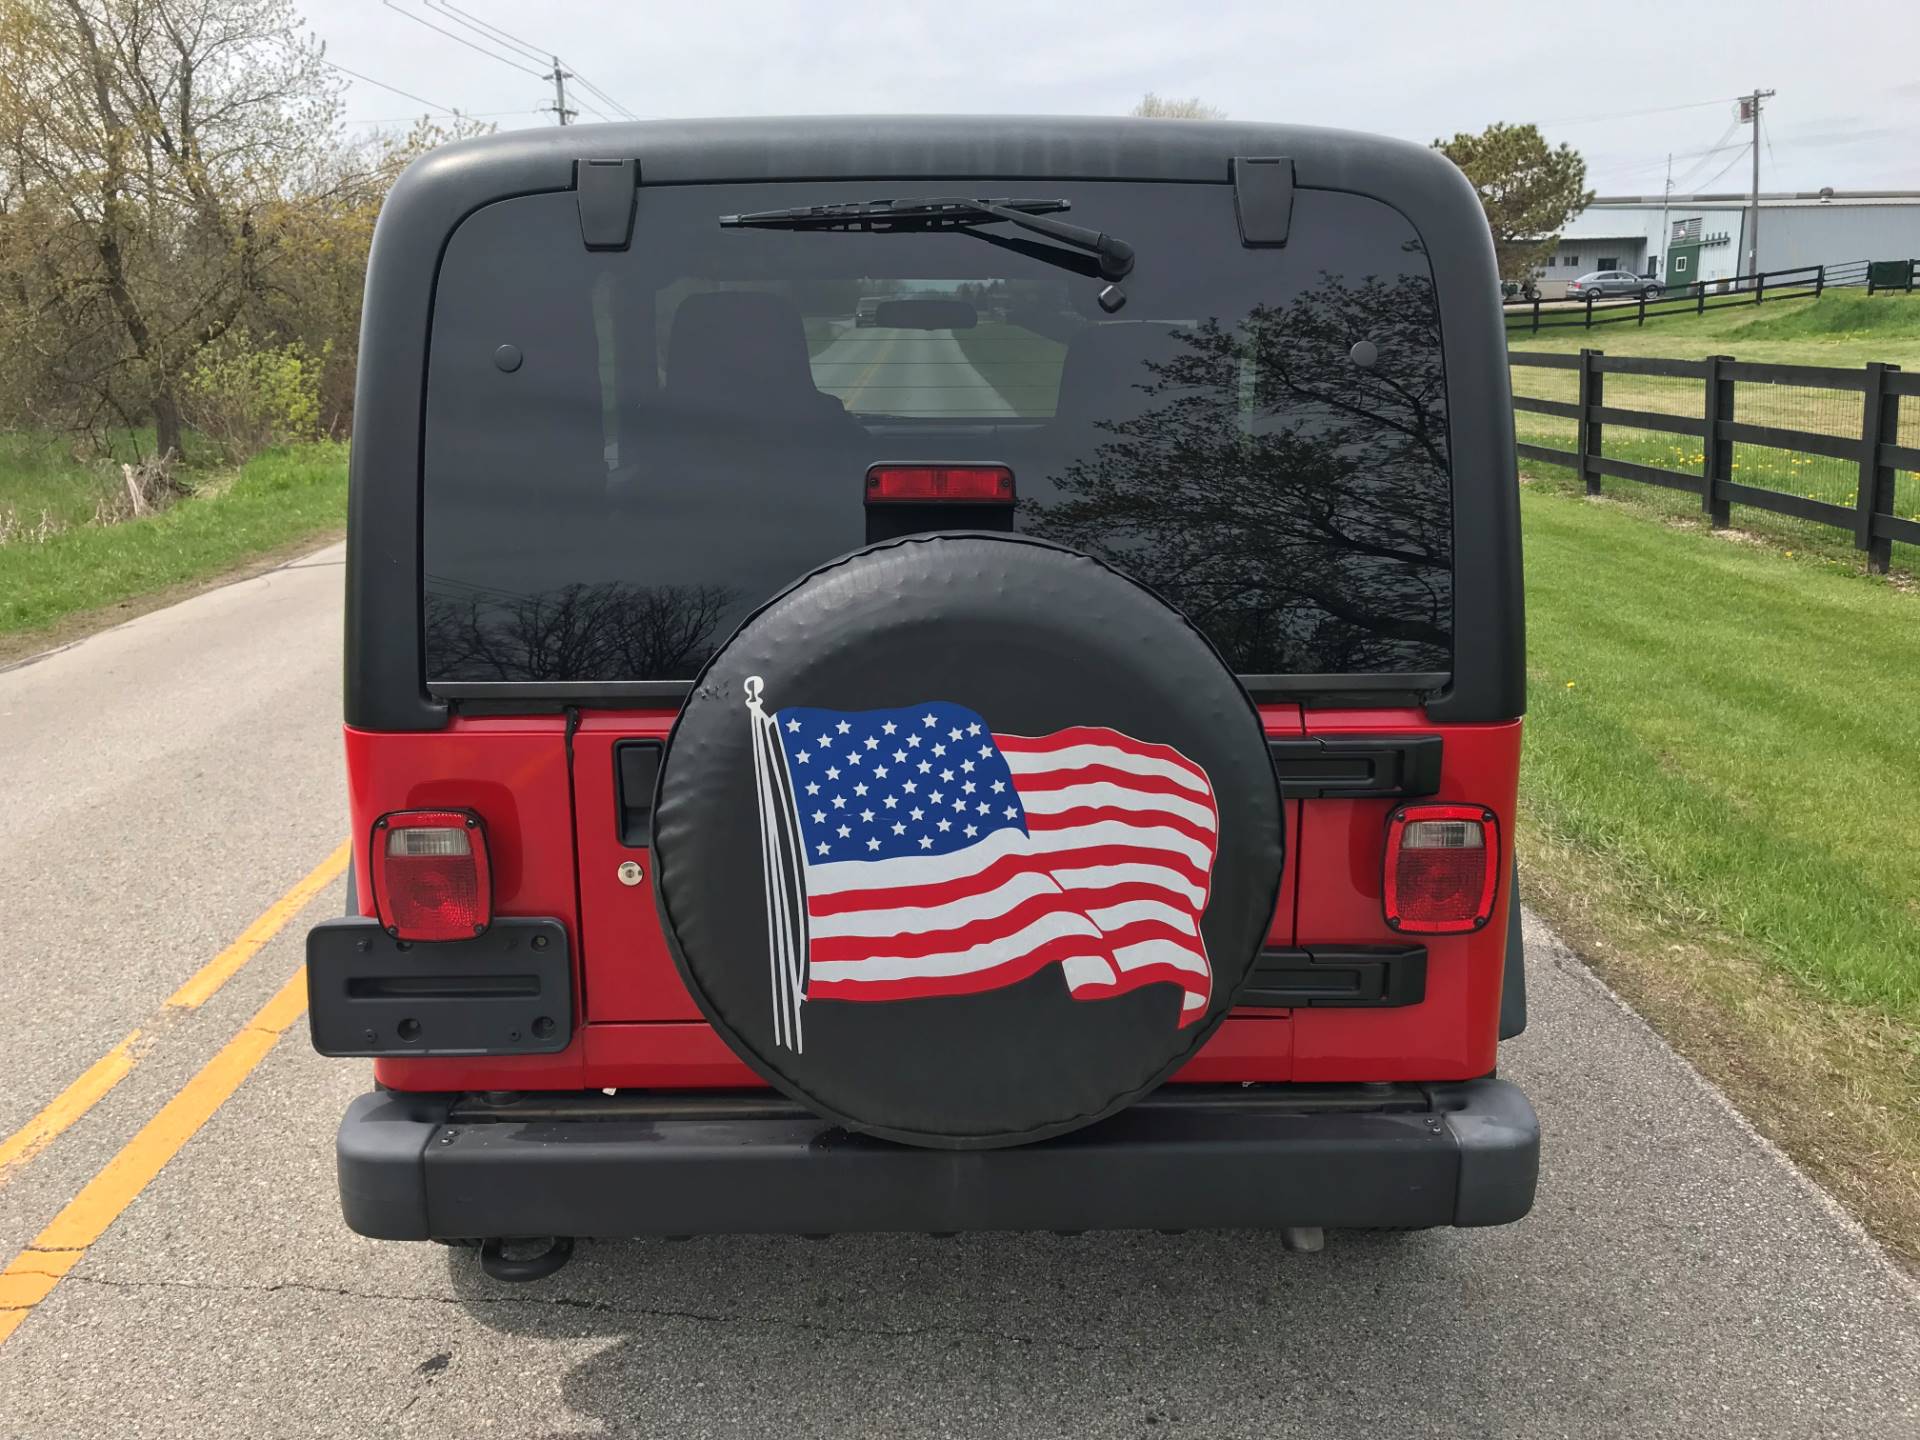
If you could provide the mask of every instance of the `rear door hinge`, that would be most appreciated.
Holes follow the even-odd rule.
[[[1294,162],[1288,157],[1238,157],[1232,162],[1237,215],[1243,247],[1283,247],[1288,241],[1294,190]]]
[[[575,185],[581,238],[586,249],[598,251],[624,251],[630,246],[640,169],[635,159],[606,160],[580,159],[575,161]]]

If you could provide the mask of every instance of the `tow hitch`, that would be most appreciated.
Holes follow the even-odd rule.
[[[526,1242],[495,1237],[485,1239],[480,1245],[480,1262],[482,1270],[493,1280],[508,1283],[525,1283],[547,1278],[562,1269],[572,1257],[574,1245],[572,1236],[535,1237],[546,1241],[546,1249],[529,1256],[507,1256],[504,1248],[510,1243],[518,1245]]]

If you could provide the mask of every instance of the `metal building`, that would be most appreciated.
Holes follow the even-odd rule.
[[[1568,224],[1540,277],[1542,292],[1550,298],[1562,293],[1566,281],[1594,270],[1621,268],[1676,284],[1721,280],[1745,271],[1749,197],[1732,193],[1687,197],[1600,197]],[[1920,191],[1826,191],[1762,193],[1758,265],[1766,271],[1861,260],[1920,258]]]

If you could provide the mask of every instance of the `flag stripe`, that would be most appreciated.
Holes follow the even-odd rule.
[[[1087,875],[1109,867],[1138,864],[1205,893],[1208,872],[1187,862],[1186,858],[1149,845],[1111,845],[1092,847],[1063,857],[1045,853],[1004,855],[974,875],[964,875],[936,883],[887,885],[877,884],[867,889],[844,888],[824,893],[809,890],[808,914],[819,917],[859,910],[891,909],[911,903],[941,903],[981,893],[1018,873],[1035,872],[1053,874],[1061,857],[1075,861],[1073,868],[1059,871],[1061,875]],[[808,872],[811,885],[817,870]]]
[[[1047,893],[1023,897],[1003,909],[955,925],[920,924],[920,919],[937,913],[945,919],[962,912],[961,907],[931,907],[927,910],[868,913],[855,917],[866,926],[857,932],[827,935],[818,921],[809,926],[815,961],[853,962],[883,949],[893,956],[933,956],[1011,935],[1051,913],[1064,912],[1086,916],[1098,932],[1108,932],[1144,919],[1156,919],[1177,932],[1191,936],[1198,934],[1190,910],[1165,903],[1165,892],[1146,886],[1119,887],[1094,894],[1065,893],[1050,883]],[[1103,902],[1097,909],[1089,906],[1090,899]],[[874,924],[880,915],[888,921]]]
[[[1018,790],[1024,804],[1034,795],[1084,784],[1107,782],[1117,784],[1137,793],[1163,794],[1192,799],[1198,794],[1191,785],[1158,776],[1136,774],[1105,765],[1092,764],[1073,768],[1025,773],[1019,779]]]
[[[1031,822],[1035,815],[1056,816],[1086,809],[1114,812],[1151,812],[1174,816],[1192,825],[1197,836],[1210,836],[1216,828],[1212,806],[1160,792],[1144,792],[1108,782],[1072,784],[1053,791],[1022,792],[1022,801]]]
[[[1086,829],[1105,823],[1114,823],[1141,829],[1173,831],[1191,841],[1196,848],[1187,851],[1199,862],[1211,858],[1213,843],[1212,826],[1203,827],[1185,818],[1158,811],[1144,812],[1115,807],[1082,806],[1050,814],[1029,814],[1029,830],[1038,838],[1045,832]]]
[[[1205,795],[1210,793],[1204,781],[1183,767],[1155,757],[1137,755],[1113,746],[1088,744],[1074,746],[1058,751],[1039,751],[1007,754],[1006,760],[1017,781],[1024,775],[1083,769],[1092,766],[1115,769],[1128,774],[1169,780],[1194,794]]]
[[[1211,792],[1205,770],[1169,746],[1136,740],[1106,727],[1070,727],[1043,737],[1023,737],[995,734],[994,741],[1011,762],[1016,755],[1046,754],[1056,757],[1076,757],[1085,748],[1107,749],[1128,757],[1160,762],[1178,771],[1193,782],[1193,788]]]

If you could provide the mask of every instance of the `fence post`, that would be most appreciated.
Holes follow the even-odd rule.
[[[1879,464],[1880,445],[1897,443],[1899,431],[1899,396],[1889,390],[1886,376],[1900,367],[1882,362],[1869,362],[1866,367],[1867,380],[1864,398],[1855,529],[1855,548],[1866,552],[1868,571],[1884,575],[1890,567],[1891,539],[1872,535],[1873,514],[1893,512],[1895,474],[1892,467]]]
[[[1593,316],[1595,292],[1589,289],[1585,294],[1586,308],[1585,327],[1591,329],[1593,322]]]
[[[1755,272],[1755,304],[1763,303],[1764,298],[1764,288],[1765,272]]]
[[[1594,349],[1584,348],[1580,351],[1579,384],[1579,405],[1581,414],[1577,429],[1578,470],[1585,484],[1586,493],[1591,496],[1601,494],[1601,476],[1590,462],[1602,453],[1602,426],[1593,418],[1593,411],[1602,405],[1604,397],[1604,374],[1594,362],[1604,353]]]
[[[1532,333],[1537,334],[1540,327],[1540,318],[1541,298],[1537,293],[1532,303]]]
[[[1816,268],[1815,298],[1820,298],[1823,294],[1824,289],[1825,267],[1823,263]]]
[[[1712,528],[1726,528],[1730,523],[1730,502],[1720,490],[1720,485],[1731,481],[1733,443],[1721,436],[1721,423],[1733,421],[1735,412],[1734,380],[1723,369],[1734,357],[1715,355],[1706,358],[1704,405],[1705,435],[1703,445],[1703,475],[1702,508]]]
[[[1646,297],[1644,291],[1639,296],[1637,326],[1643,328],[1646,315]]]
[[[1705,307],[1704,303],[1706,292],[1706,282],[1698,281],[1695,286],[1696,290],[1696,315],[1704,314]]]

